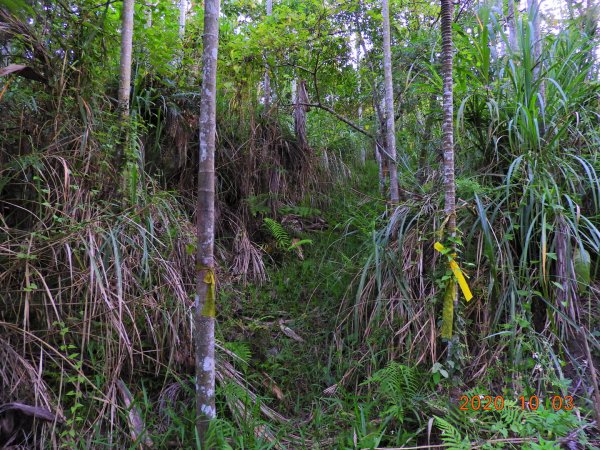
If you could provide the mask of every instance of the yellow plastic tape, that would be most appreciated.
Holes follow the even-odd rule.
[[[216,281],[213,269],[209,268],[206,272],[203,281],[208,285],[207,290],[206,299],[202,311],[202,316],[214,318],[216,315],[215,295],[216,289]]]
[[[453,259],[455,255],[451,255],[451,259],[449,260],[449,264],[451,269],[466,300],[469,301],[474,297],[463,274],[459,266],[454,259]],[[442,253],[446,250],[444,246],[441,243],[437,242],[434,245],[434,249]]]

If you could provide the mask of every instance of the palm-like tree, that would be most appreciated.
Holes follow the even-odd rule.
[[[452,0],[441,0],[441,21],[442,43],[442,67],[443,89],[443,111],[442,134],[442,146],[444,175],[445,197],[445,212],[448,219],[447,223],[448,231],[452,237],[456,231],[456,216],[455,205],[456,201],[455,184],[455,174],[453,132],[453,52],[452,35],[453,5]]]
[[[216,83],[220,0],[205,0],[204,32],[203,37],[203,72],[200,108],[200,132],[198,184],[197,217],[196,294],[194,317],[194,336],[196,359],[196,380],[197,420],[196,424],[200,440],[204,442],[210,421],[216,417],[215,400],[215,359],[214,355],[215,343],[215,277],[214,270],[215,190],[215,172],[214,168],[216,124]]]
[[[448,233],[451,239],[456,236],[456,203],[455,170],[453,136],[453,52],[452,35],[453,5],[452,0],[441,0],[442,63],[443,95],[442,145],[445,201],[445,211]],[[444,323],[442,329],[442,336],[446,338],[452,338],[452,331],[453,313],[456,309],[458,299],[456,283],[452,280],[448,286],[444,298]],[[450,358],[453,339],[449,342],[448,354]]]

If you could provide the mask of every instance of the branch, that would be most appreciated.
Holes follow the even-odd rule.
[[[355,130],[359,132],[373,140],[377,146],[380,151],[390,160],[394,162],[398,161],[390,155],[373,135],[358,125],[341,115],[331,108],[327,106],[320,103],[297,103],[300,105],[309,107],[313,107],[321,109],[329,113]]]
[[[358,125],[341,115],[331,108],[323,104],[319,103],[297,103],[300,105],[309,107],[313,107],[321,109],[331,114],[339,120],[343,122],[355,130],[372,139],[375,140],[375,137],[370,133]]]

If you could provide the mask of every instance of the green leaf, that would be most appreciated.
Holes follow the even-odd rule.
[[[32,292],[34,290],[38,289],[38,288],[37,284],[33,283],[31,283],[23,289],[25,293],[26,292]]]
[[[28,254],[20,252],[16,254],[17,259],[20,259],[33,260],[37,259],[37,255],[32,254]]]
[[[292,245],[288,247],[288,251],[291,250],[292,250],[303,245],[308,245],[313,243],[314,242],[310,239],[303,239],[293,243]]]
[[[573,260],[574,258],[574,265],[575,275],[579,292],[582,293],[586,291],[590,284],[590,280],[591,258],[589,253],[587,250],[577,247],[575,250]]]

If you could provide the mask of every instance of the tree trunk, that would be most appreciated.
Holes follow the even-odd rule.
[[[453,133],[453,53],[452,32],[453,12],[454,8],[453,0],[441,0],[442,62],[443,96],[442,144],[445,200],[445,212],[447,223],[447,234],[453,239],[456,235],[456,199]],[[450,317],[446,317],[447,311],[457,311],[458,299],[456,282],[452,281],[447,287],[444,301],[444,322],[453,320],[453,313],[450,312]],[[448,344],[448,359],[453,358],[453,346],[457,336],[451,332],[452,337]],[[449,306],[445,302],[449,300]],[[451,304],[454,307],[448,308]]]
[[[299,79],[296,84],[296,90],[294,109],[294,120],[295,132],[298,144],[302,152],[306,152],[309,148],[308,145],[306,127],[306,117],[307,107],[305,106],[308,102],[308,98],[306,88],[306,83],[304,79]]]
[[[214,264],[215,203],[215,175],[214,166],[216,126],[216,85],[220,0],[205,0],[204,9],[203,59],[203,73],[200,103],[200,122],[197,215],[196,293],[194,315],[194,337],[196,357],[196,391],[197,409],[196,426],[201,442],[205,441],[209,423],[216,417],[215,398],[215,358],[214,354],[215,342],[214,330],[215,326],[215,304],[216,300]]]
[[[447,226],[449,234],[452,236],[456,233],[455,188],[455,171],[453,137],[453,54],[452,34],[453,6],[452,0],[441,0],[442,54],[443,101],[442,144],[445,193],[445,213],[448,218]]]
[[[271,97],[270,78],[268,70],[268,65],[265,66],[264,81],[264,93],[265,111],[269,112],[271,101]],[[266,10],[267,18],[272,15],[273,0],[266,0]]]
[[[179,36],[181,40],[183,40],[185,36],[186,23],[186,19],[188,4],[188,0],[180,0],[179,3]]]
[[[397,177],[395,129],[394,120],[394,106],[393,102],[394,98],[393,91],[391,53],[390,22],[389,11],[389,0],[383,0],[383,7],[382,11],[383,17],[383,35],[384,57],[384,74],[385,96],[386,124],[386,150],[388,154],[390,174],[390,200],[392,204],[399,204],[399,189]]]
[[[516,17],[516,12],[514,0],[508,0],[508,7],[507,16],[509,35],[509,43],[510,51],[514,52],[517,51],[518,44],[517,42],[516,21],[517,15]]]
[[[129,139],[129,117],[130,113],[129,106],[130,101],[131,79],[132,55],[134,3],[134,0],[123,0],[121,40],[120,69],[120,77],[118,95],[118,106],[120,119],[121,135],[116,146],[115,165],[119,171],[123,164],[124,150],[128,145]]]
[[[123,0],[122,21],[121,47],[120,64],[120,79],[118,95],[118,104],[122,120],[126,121],[129,117],[129,109],[131,82],[132,52],[133,28],[134,0]]]

